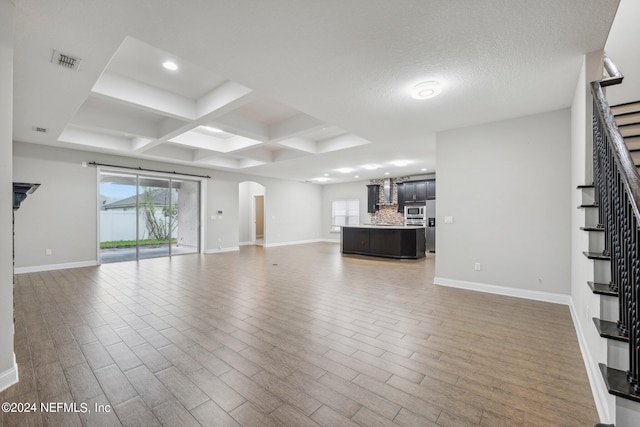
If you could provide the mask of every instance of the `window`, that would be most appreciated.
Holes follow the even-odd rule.
[[[359,207],[360,201],[356,199],[352,200],[336,200],[332,201],[332,221],[331,232],[340,232],[340,226],[349,225],[359,225],[360,212]]]

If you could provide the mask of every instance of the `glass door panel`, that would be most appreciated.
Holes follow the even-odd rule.
[[[173,236],[175,241],[171,249],[173,254],[178,254],[195,253],[199,252],[200,220],[199,193],[200,183],[195,181],[172,179],[172,202],[176,210],[176,214],[173,218]]]
[[[100,246],[100,259],[102,263],[133,260],[137,259],[137,198],[136,194],[137,182],[137,175],[117,173],[101,173],[99,186]]]
[[[138,223],[138,238],[139,244],[138,259],[167,256],[171,255],[171,244],[175,242],[173,234],[176,223],[177,207],[172,200],[174,192],[170,190],[170,179],[165,179],[140,176],[138,191]]]

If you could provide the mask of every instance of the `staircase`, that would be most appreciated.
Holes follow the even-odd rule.
[[[582,253],[593,262],[593,280],[587,283],[593,293],[599,297],[600,304],[599,317],[592,319],[597,332],[606,342],[606,363],[598,363],[608,393],[615,396],[615,411],[616,423],[619,427],[640,425],[640,209],[640,115],[640,101],[609,107],[601,87],[620,83],[623,77],[605,54],[605,67],[610,77],[591,84],[594,101],[593,184],[577,187],[582,193],[582,203],[578,208],[585,211],[585,221],[582,230],[589,233],[588,249]]]
[[[631,155],[631,157],[636,167],[640,167],[640,101],[626,103],[610,107],[618,128]]]

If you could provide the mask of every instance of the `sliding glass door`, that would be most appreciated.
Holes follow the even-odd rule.
[[[141,223],[139,227],[139,259],[166,256],[171,255],[171,246],[174,242],[173,229],[176,224],[177,208],[177,202],[175,209],[170,188],[170,180],[139,176],[138,194],[139,206],[138,218]]]
[[[100,172],[100,258],[102,263],[132,260],[189,253],[198,253],[200,246],[200,181],[169,178],[148,175],[113,172]]]

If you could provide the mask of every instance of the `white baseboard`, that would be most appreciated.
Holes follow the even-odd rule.
[[[9,369],[4,372],[0,373],[0,392],[15,384],[19,382],[19,377],[18,368],[14,353],[13,358],[13,367]]]
[[[340,239],[339,238],[337,239],[321,239],[320,241],[328,243],[340,243]]]
[[[248,246],[255,245],[255,242],[250,241],[246,241],[244,242],[239,242],[239,246]]]
[[[237,246],[236,246],[234,247],[218,248],[206,249],[204,253],[207,254],[221,253],[226,252],[230,252],[239,251],[241,247]]]
[[[272,247],[285,246],[303,244],[322,242],[324,240],[322,239],[312,239],[310,240],[303,240],[286,242],[272,243],[266,243],[265,242],[264,247]]]
[[[569,295],[513,288],[486,284],[439,277],[434,277],[434,283],[437,285],[465,289],[482,292],[533,300],[554,303],[558,304],[569,305],[571,300]]]
[[[598,365],[593,360],[589,352],[585,336],[572,300],[571,298],[569,305],[571,315],[578,340],[580,349],[597,410],[601,422],[606,423],[613,423],[609,410],[609,405],[607,404],[608,392]]]
[[[24,267],[15,267],[15,273],[18,274],[29,273],[47,271],[67,269],[86,267],[89,267],[98,265],[97,260],[87,261],[67,263],[44,265]]]

